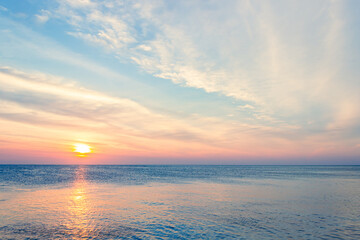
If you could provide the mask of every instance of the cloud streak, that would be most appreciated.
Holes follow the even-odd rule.
[[[11,68],[3,67],[0,72],[0,82],[2,86],[0,93],[0,117],[3,124],[1,130],[11,141],[28,141],[23,135],[24,131],[30,136],[38,136],[39,144],[50,143],[55,146],[67,144],[81,139],[99,146],[104,149],[115,148],[117,153],[121,155],[132,154],[146,154],[162,156],[167,154],[171,156],[204,156],[219,154],[223,156],[257,156],[253,149],[273,155],[279,155],[287,154],[292,147],[294,152],[300,150],[293,146],[294,141],[285,136],[298,131],[296,127],[283,125],[277,128],[258,125],[243,124],[233,121],[194,115],[189,117],[176,117],[157,113],[129,99],[114,97],[96,91],[90,90],[60,78],[48,75],[36,73],[25,73]],[[41,149],[41,146],[33,146],[34,149]],[[9,149],[9,143],[2,146]],[[34,145],[37,141],[32,141],[29,145]]]
[[[351,88],[351,79],[338,78],[342,71],[338,58],[343,55],[343,46],[346,35],[344,28],[345,20],[342,3],[338,1],[328,2],[316,1],[313,8],[309,8],[306,4],[293,1],[284,1],[280,4],[272,3],[259,4],[259,2],[241,1],[226,3],[213,3],[195,2],[190,4],[170,3],[159,1],[154,3],[134,2],[119,3],[115,2],[105,4],[93,0],[91,7],[86,5],[74,7],[62,3],[58,12],[61,17],[70,13],[82,20],[75,24],[77,31],[70,34],[86,41],[100,44],[110,49],[122,59],[133,61],[148,73],[160,78],[169,79],[173,82],[185,86],[203,89],[208,92],[217,92],[236,99],[246,101],[266,116],[287,121],[290,117],[298,116],[302,118],[314,109],[325,109],[336,112],[332,107],[334,100],[330,95],[334,94],[338,95],[338,87]],[[323,121],[322,116],[314,116],[315,121]],[[316,38],[312,38],[310,32],[316,33]]]

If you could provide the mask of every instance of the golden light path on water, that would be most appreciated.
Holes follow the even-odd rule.
[[[70,235],[77,236],[80,238],[84,238],[91,237],[95,235],[94,230],[95,228],[92,223],[93,215],[94,211],[92,209],[91,200],[89,199],[87,194],[88,184],[85,178],[86,169],[80,165],[76,172],[76,179],[74,182],[68,202],[67,210],[69,216],[64,220],[67,220],[65,224],[67,230]]]
[[[217,203],[208,200],[207,193],[211,192],[216,202],[232,199],[224,191],[231,193],[228,188],[218,184],[199,183],[194,185],[188,184],[161,184],[129,185],[95,182],[91,181],[92,170],[87,166],[80,166],[75,169],[75,180],[67,184],[49,187],[42,187],[34,191],[26,191],[17,193],[19,197],[15,197],[10,201],[6,201],[3,209],[10,209],[3,212],[5,221],[10,225],[17,226],[15,222],[10,221],[16,216],[23,222],[30,222],[27,227],[32,234],[27,236],[46,239],[70,237],[68,239],[116,239],[136,236],[142,238],[149,238],[152,231],[164,234],[174,228],[176,223],[185,224],[186,215],[191,214],[193,207],[204,204],[210,208],[216,208]],[[197,196],[198,202],[190,201],[189,196]],[[203,218],[200,213],[197,219],[188,221],[197,221]],[[169,226],[169,228],[157,227],[162,225]],[[10,207],[17,206],[17,208]]]

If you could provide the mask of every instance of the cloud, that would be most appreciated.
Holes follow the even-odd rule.
[[[187,141],[199,144],[208,144],[204,140],[208,135],[205,130],[198,129],[190,124],[174,118],[156,113],[129,99],[113,97],[94,91],[86,89],[76,84],[57,77],[37,73],[29,74],[5,67],[0,70],[0,81],[2,88],[0,92],[1,106],[0,117],[8,121],[21,123],[43,129],[41,134],[32,134],[38,136],[54,138],[43,132],[61,132],[55,135],[55,139],[60,136],[67,141],[71,141],[75,134],[90,136],[92,140],[97,142],[105,138],[108,145],[112,142],[117,144],[122,143],[130,149],[156,149],[161,146],[163,141],[167,141],[166,145],[171,144],[175,149],[177,144],[171,142]],[[9,127],[9,123],[4,125]],[[219,134],[214,132],[212,134]]]
[[[46,10],[43,10],[43,8],[40,12],[40,14],[36,14],[35,17],[37,21],[37,22],[42,24],[47,22],[49,20],[50,16],[50,12]]]
[[[239,110],[240,109],[248,110],[246,109],[250,110],[248,109],[254,109],[254,106],[247,104],[243,105],[238,106]]]
[[[342,54],[345,34],[344,30],[343,3],[337,1],[324,3],[316,2],[311,9],[304,3],[290,1],[279,4],[259,4],[248,1],[232,1],[225,3],[207,2],[195,2],[190,4],[170,3],[159,1],[149,3],[143,2],[125,3],[111,2],[111,7],[98,1],[94,1],[92,6],[80,8],[61,3],[58,12],[59,16],[67,19],[71,16],[77,16],[80,21],[75,24],[68,22],[77,28],[71,35],[81,38],[88,42],[97,43],[110,49],[122,59],[132,61],[149,73],[160,78],[168,79],[177,84],[189,87],[200,88],[210,93],[217,92],[236,99],[249,102],[259,111],[278,119],[307,114],[313,108],[325,108],[333,103],[327,92],[336,92],[336,88],[326,83],[333,81],[346,86],[350,80],[337,79],[342,70],[339,66],[338,56]],[[317,33],[317,37],[313,38],[311,33]]]
[[[114,97],[100,92],[84,88],[77,83],[61,78],[41,73],[27,73],[3,66],[0,70],[0,83],[2,87],[0,91],[0,117],[3,123],[0,129],[8,139],[13,139],[14,134],[27,141],[22,135],[25,132],[43,142],[47,141],[53,144],[71,142],[77,139],[83,139],[104,146],[122,149],[121,151],[160,154],[181,155],[185,150],[189,155],[222,153],[230,155],[243,154],[254,154],[252,149],[256,148],[280,154],[283,144],[289,145],[291,141],[273,136],[284,132],[295,131],[291,126],[282,125],[281,128],[268,127],[259,125],[240,124],[235,121],[197,115],[187,116],[174,116],[161,114],[149,109],[130,99]],[[265,144],[258,142],[261,135],[261,140],[266,139],[278,146],[270,148]]]
[[[9,10],[5,7],[0,5],[0,11],[7,11]]]
[[[73,7],[75,7],[79,8],[84,7],[92,6],[95,4],[92,1],[88,0],[67,0],[63,1],[65,2]]]
[[[2,42],[3,49],[15,50],[9,53],[6,57],[11,57],[20,54],[29,62],[44,61],[48,62],[51,61],[56,62],[57,68],[64,67],[71,68],[73,71],[79,69],[84,70],[92,75],[99,76],[110,79],[116,79],[120,82],[124,82],[128,83],[130,80],[125,76],[101,64],[94,60],[90,59],[79,53],[63,46],[62,44],[52,39],[39,34],[26,27],[25,26],[8,19],[0,17],[2,30],[6,32],[0,39]],[[49,66],[44,63],[45,69]],[[8,52],[4,50],[4,54]]]

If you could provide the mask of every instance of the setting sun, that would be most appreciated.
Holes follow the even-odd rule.
[[[85,155],[92,152],[92,151],[91,147],[89,145],[80,143],[78,143],[73,145],[73,152],[78,153],[77,157],[78,156],[82,156],[81,157],[87,156]]]

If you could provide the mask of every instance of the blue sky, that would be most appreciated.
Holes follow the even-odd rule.
[[[219,163],[270,162],[280,158],[285,163],[304,161],[324,162],[331,157],[335,163],[359,163],[360,151],[360,132],[359,15],[360,3],[356,1],[115,1],[76,0],[72,1],[6,1],[0,0],[0,114],[1,126],[0,153],[2,162],[34,162],[41,158],[61,163],[68,145],[78,142],[91,143],[97,154],[89,163],[125,163],[155,162],[159,159],[190,159],[185,162],[206,162],[210,158]]]

